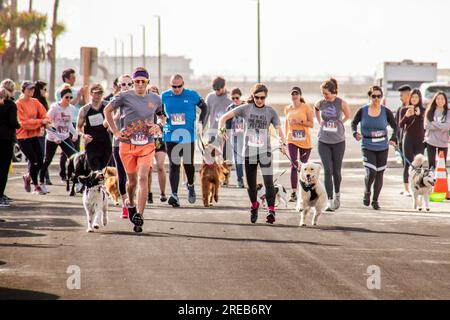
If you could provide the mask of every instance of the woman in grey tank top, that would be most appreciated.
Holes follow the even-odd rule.
[[[338,84],[336,80],[332,78],[323,83],[321,88],[324,99],[316,103],[315,108],[316,117],[320,125],[318,150],[324,167],[325,175],[325,187],[327,192],[328,198],[327,212],[333,212],[340,208],[340,187],[342,179],[341,171],[343,159],[345,151],[345,129],[344,125],[346,121],[350,120],[350,111],[347,102],[338,97]],[[333,185],[335,194],[333,194]]]

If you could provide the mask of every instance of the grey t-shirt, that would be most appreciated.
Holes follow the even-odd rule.
[[[232,104],[232,101],[228,98],[227,93],[221,96],[217,96],[217,95],[214,91],[208,95],[206,99],[206,103],[208,107],[209,122],[209,128],[214,134],[217,132],[219,119],[227,112],[227,108]]]
[[[319,139],[320,142],[328,144],[335,144],[340,143],[345,141],[345,129],[344,125],[342,121],[343,117],[343,111],[342,107],[343,103],[343,99],[337,98],[332,102],[321,100],[315,104],[315,109],[320,111],[321,115],[322,123],[320,124]]]
[[[245,150],[245,156],[249,157],[264,153],[271,152],[270,134],[269,129],[271,124],[274,126],[280,126],[280,119],[276,111],[271,106],[264,106],[263,108],[259,108],[254,104],[246,104],[235,109],[234,110],[235,117],[242,117],[245,122],[245,138],[244,142]]]
[[[148,126],[155,123],[155,114],[162,114],[162,105],[161,98],[157,95],[153,93],[149,93],[144,96],[139,96],[133,91],[119,93],[113,100],[112,105],[114,109],[120,108],[120,130],[129,139],[122,142],[125,143],[140,146],[146,145],[154,142],[154,137],[148,134]]]

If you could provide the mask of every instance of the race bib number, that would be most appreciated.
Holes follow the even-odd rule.
[[[88,117],[90,125],[93,126],[102,126],[104,121],[102,114],[98,113],[100,114],[93,115]]]
[[[338,131],[337,121],[329,120],[331,121],[324,122],[323,125],[323,130],[327,132],[330,132],[337,133]]]
[[[371,133],[372,141],[373,143],[377,143],[381,142],[386,141],[385,131],[372,131]]]
[[[172,125],[185,125],[186,123],[186,117],[184,113],[180,113],[178,114],[172,114],[171,117],[171,121]]]
[[[65,134],[69,133],[69,131],[68,127],[62,126],[58,126],[57,128],[57,132],[60,134]]]
[[[245,130],[245,126],[243,121],[239,121],[237,120],[233,123],[233,125],[234,123],[233,128],[236,134],[237,133],[243,133]]]
[[[130,141],[132,145],[140,146],[147,145],[149,141],[148,135],[144,133],[140,132],[139,132],[132,134]]]
[[[264,147],[266,142],[266,138],[264,134],[260,134],[258,135],[254,135],[248,136],[248,146],[251,147],[258,148],[262,148]]]
[[[292,133],[292,137],[293,141],[297,141],[301,142],[302,141],[306,141],[306,134],[305,130],[293,130]]]

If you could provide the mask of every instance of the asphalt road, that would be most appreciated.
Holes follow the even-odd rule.
[[[221,190],[221,201],[214,209],[203,209],[200,204],[186,205],[186,192],[182,191],[182,209],[175,210],[165,204],[157,203],[147,208],[143,235],[135,235],[129,222],[120,218],[119,208],[111,207],[109,226],[93,234],[86,234],[85,216],[80,197],[69,198],[61,184],[50,187],[51,195],[35,196],[23,192],[21,181],[17,176],[12,178],[6,193],[15,200],[14,207],[0,210],[0,299],[6,299],[242,299],[450,299],[450,206],[446,203],[432,203],[432,213],[416,213],[411,210],[411,199],[398,195],[401,178],[400,169],[388,169],[381,200],[382,211],[377,212],[362,207],[361,199],[363,190],[363,169],[345,169],[342,194],[343,208],[333,215],[322,215],[318,228],[298,228],[299,216],[292,208],[279,210],[277,223],[273,226],[266,225],[263,213],[257,226],[249,223],[248,202],[245,190],[230,188]],[[370,290],[367,284],[369,266],[379,266],[380,289]],[[81,289],[70,290],[72,281],[79,270]],[[288,176],[280,178],[284,185],[288,187]]]

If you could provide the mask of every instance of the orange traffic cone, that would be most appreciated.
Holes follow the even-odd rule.
[[[439,156],[438,167],[437,165],[436,171],[435,178],[436,176],[436,181],[433,192],[438,193],[444,193],[446,194],[446,198],[449,199],[450,195],[448,187],[447,176],[446,165],[446,161],[445,156],[443,151],[440,151]]]

